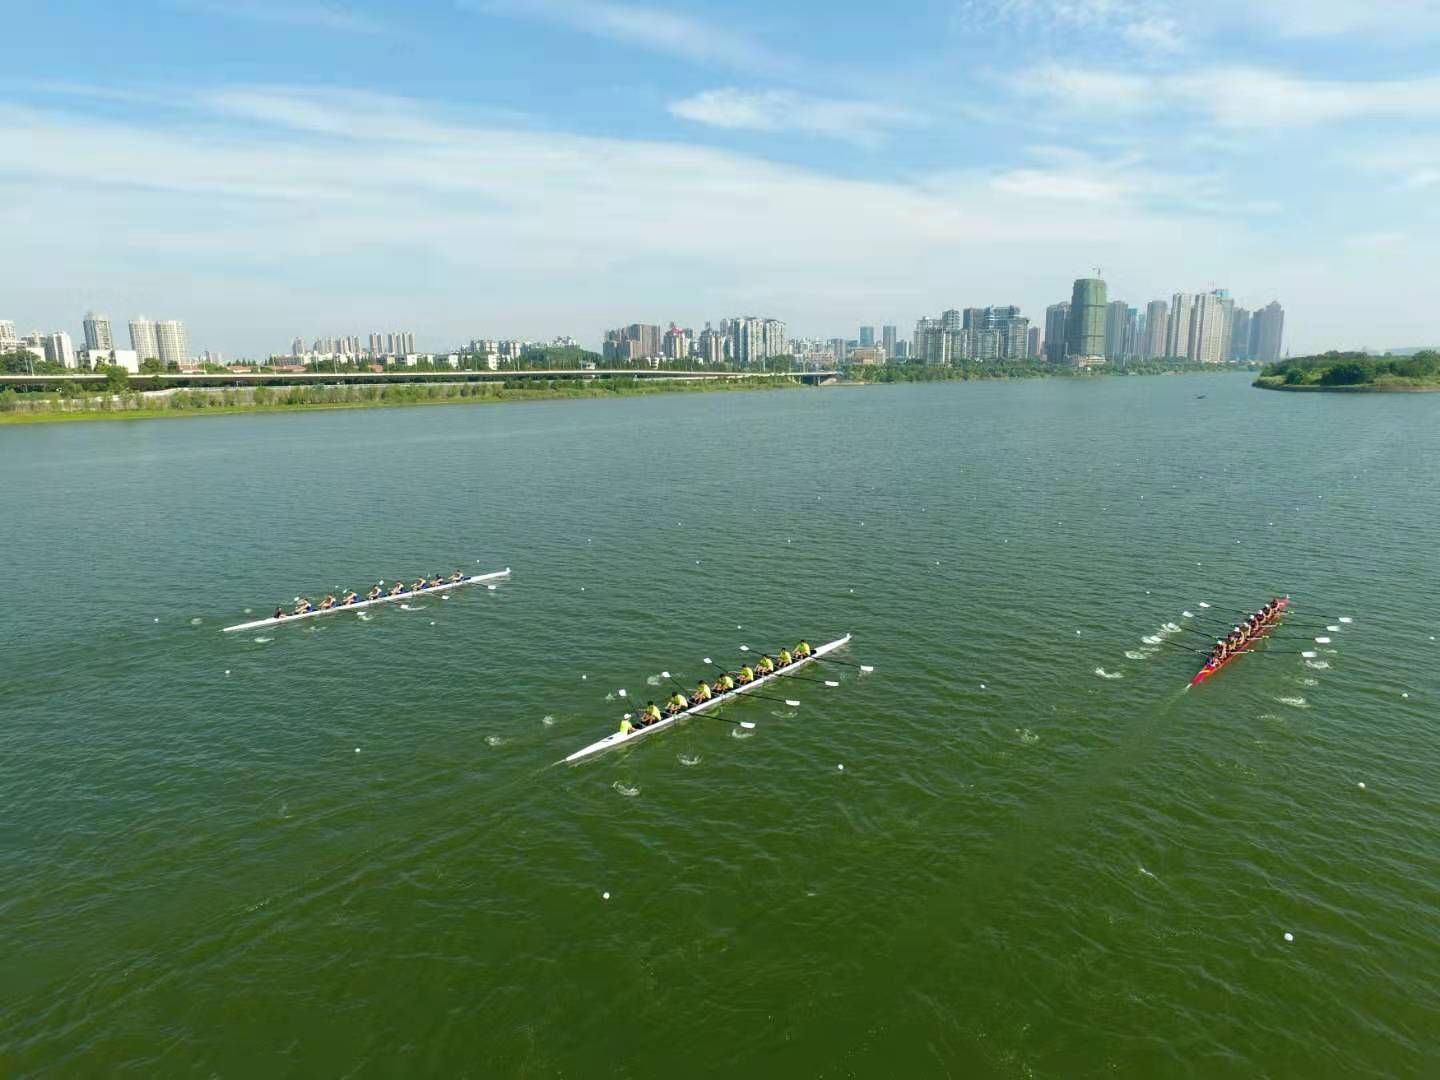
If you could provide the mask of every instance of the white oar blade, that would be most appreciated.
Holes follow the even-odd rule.
[[[1326,636],[1319,636],[1314,638],[1314,641],[1319,644],[1327,644],[1331,643],[1331,638]]]
[[[790,699],[785,699],[785,704],[790,707],[794,708],[798,708],[801,704],[800,700]]]
[[[863,673],[873,673],[875,669],[872,665],[860,665],[859,670]]]
[[[704,663],[708,665],[713,663],[713,660],[709,657],[702,658]]]
[[[755,729],[756,725],[752,722],[747,721],[743,721],[738,725],[745,729]]]
[[[824,684],[828,687],[834,688],[839,686],[841,684],[837,681],[829,680],[825,680]]]
[[[1353,623],[1353,618],[1349,617],[1341,617],[1337,620],[1342,624],[1348,624]]]
[[[660,674],[662,678],[671,678],[671,673],[668,671],[662,671]]]

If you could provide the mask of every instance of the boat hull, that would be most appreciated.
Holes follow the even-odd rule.
[[[298,615],[291,614],[279,619],[271,617],[222,628],[223,633],[237,632],[289,624],[313,618],[345,612],[359,611],[385,603],[400,602],[417,597],[440,593],[468,585],[491,581],[510,576],[510,567],[502,570],[480,575],[473,575],[457,582],[448,582],[436,587],[410,591],[394,596],[384,596],[371,600],[363,600],[349,605],[339,605],[323,610],[317,609]]]
[[[1214,676],[1245,652],[1250,651],[1251,646],[1247,646],[1243,651],[1230,654],[1220,664],[1213,666],[1207,664],[1194,676],[1189,685],[1194,686],[1201,684]],[[1267,635],[1279,622],[1288,606],[1288,597],[1280,599],[1277,613],[1266,622],[1254,640],[1258,641],[1260,637]]]
[[[842,647],[851,640],[851,635],[847,634],[841,638],[815,648],[809,656],[771,674],[756,678],[753,682],[738,687],[733,691],[723,694],[645,727],[637,727],[628,733],[616,732],[569,755],[563,761],[568,764],[574,764],[616,748],[627,745],[675,725],[689,716],[708,711],[725,702],[731,701],[772,681],[783,677]]]

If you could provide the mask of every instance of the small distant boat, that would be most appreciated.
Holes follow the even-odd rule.
[[[229,633],[285,624],[340,612],[357,611],[380,604],[406,600],[419,596],[434,593],[441,593],[467,585],[481,583],[507,577],[511,572],[508,567],[499,571],[467,577],[461,580],[421,589],[407,589],[395,595],[386,594],[373,600],[361,600],[348,604],[336,604],[328,608],[316,608],[300,614],[288,614],[280,618],[272,617],[224,627],[221,632]]]
[[[1202,400],[1204,399],[1209,395],[1205,394],[1197,395],[1197,400]]]

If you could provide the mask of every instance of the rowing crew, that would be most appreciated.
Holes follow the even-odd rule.
[[[724,672],[712,682],[700,681],[688,697],[677,689],[666,701],[663,709],[652,700],[633,718],[627,713],[620,722],[620,733],[628,734],[640,727],[650,726],[666,717],[672,717],[694,706],[728,693],[812,656],[813,652],[807,641],[801,640],[793,651],[783,648],[773,657],[766,653],[753,667],[743,664],[735,674]]]
[[[438,574],[428,578],[421,577],[408,587],[403,581],[395,583],[388,591],[383,589],[383,583],[378,583],[363,597],[366,602],[384,598],[397,597],[466,581],[465,572],[457,571],[445,579]],[[307,598],[298,599],[293,613],[288,613],[278,606],[273,618],[282,619],[292,614],[296,616],[357,604],[362,601],[357,593],[353,590],[345,592],[338,600],[334,594],[329,594],[317,605]]]
[[[1234,627],[1226,637],[1215,642],[1207,661],[1207,666],[1216,667],[1240,652],[1243,652],[1276,617],[1281,610],[1281,601],[1277,597],[1264,605],[1261,610],[1249,616],[1241,625]]]

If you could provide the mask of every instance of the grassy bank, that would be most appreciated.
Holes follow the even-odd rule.
[[[1265,366],[1253,385],[1259,388],[1292,391],[1358,393],[1408,393],[1440,390],[1440,352],[1419,352],[1412,356],[1390,357],[1373,357],[1363,353],[1330,353],[1290,359]]]
[[[425,385],[264,387],[218,391],[178,391],[163,397],[127,392],[101,396],[18,395],[11,391],[0,393],[0,424],[159,419],[206,416],[414,406],[603,398],[657,394],[696,393],[793,388],[802,384],[794,381],[771,379],[689,380],[596,379],[543,382],[438,383]]]

